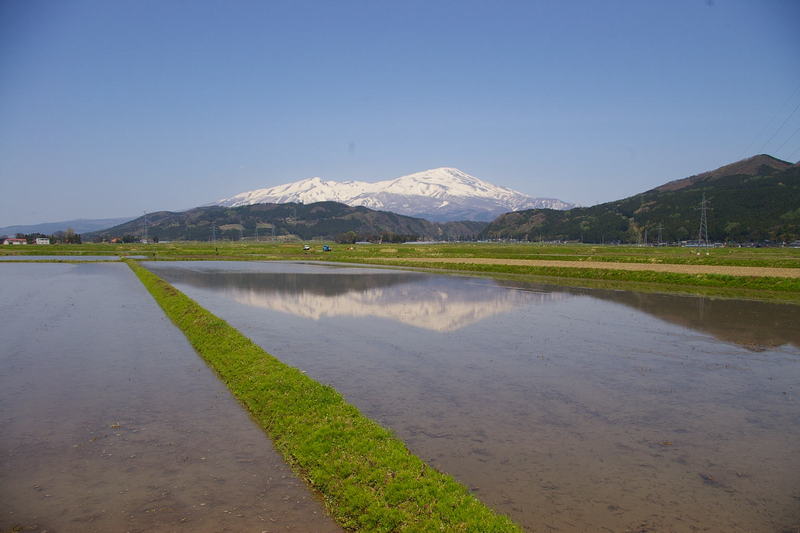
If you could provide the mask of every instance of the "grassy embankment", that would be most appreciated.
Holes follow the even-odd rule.
[[[485,532],[520,531],[513,522],[489,509],[452,478],[433,469],[411,453],[400,440],[361,413],[332,388],[316,382],[298,370],[282,363],[267,353],[224,321],[210,313],[166,282],[134,262],[127,262],[172,321],[182,330],[195,349],[219,375],[233,393],[249,410],[270,436],[289,464],[321,494],[332,516],[346,529],[369,531],[462,531]]]

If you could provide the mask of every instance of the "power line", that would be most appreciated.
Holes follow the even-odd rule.
[[[790,155],[789,160],[791,161],[795,159],[795,156],[800,156],[800,148],[799,148],[796,150]]]
[[[800,132],[800,125],[781,145],[780,147],[776,149],[776,153],[780,152],[781,149],[799,132]]]
[[[762,138],[764,134],[768,131],[770,126],[779,115],[777,111],[765,124],[758,132],[748,146],[744,153],[746,154],[750,154],[752,149],[756,144],[759,138]],[[777,109],[780,110],[784,108],[789,102],[793,101],[796,94],[800,93],[800,84],[790,95]]]
[[[759,152],[763,153],[764,149],[773,139],[784,126],[788,121],[800,107],[800,101],[797,105],[793,110],[784,120],[776,131],[772,135],[767,142],[766,141]]]

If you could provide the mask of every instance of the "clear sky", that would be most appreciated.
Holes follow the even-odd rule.
[[[331,179],[385,179],[439,166],[453,166],[488,181],[536,196],[549,196],[586,205],[616,199],[761,152],[794,161],[800,160],[800,109],[800,56],[800,2],[795,0],[543,1],[346,1],[0,0],[0,226],[69,219],[138,215],[145,211],[189,208],[243,191],[315,176]]]

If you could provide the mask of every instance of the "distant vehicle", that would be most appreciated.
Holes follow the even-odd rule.
[[[303,246],[303,250],[305,251],[309,251],[311,249],[309,244],[308,246],[307,244]]]
[[[328,245],[323,245],[322,251],[325,252],[329,252],[331,251],[331,247]]]

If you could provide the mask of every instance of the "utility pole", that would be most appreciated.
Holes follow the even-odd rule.
[[[700,206],[701,214],[700,225],[698,235],[698,246],[709,246],[707,224],[707,201],[705,197],[705,193],[703,193],[701,202]]]
[[[144,211],[144,220],[143,241],[147,243],[148,237],[148,228],[147,213],[148,212]]]
[[[259,239],[258,232],[258,223],[256,223],[255,230],[255,240],[257,243]]]
[[[212,235],[211,239],[214,244],[216,241],[216,228],[215,223],[216,222],[212,221],[212,227],[211,225]]]
[[[644,246],[648,246],[648,228],[645,228],[644,235]]]
[[[660,222],[657,228],[658,230],[658,245],[661,245],[662,241],[662,232],[663,226]]]

